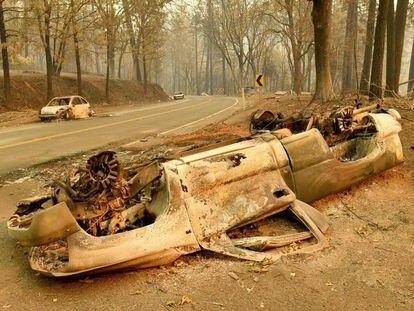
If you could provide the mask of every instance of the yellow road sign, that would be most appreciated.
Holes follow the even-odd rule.
[[[262,74],[258,74],[260,75],[256,75],[256,79],[255,82],[256,88],[259,88],[264,86],[264,75]]]

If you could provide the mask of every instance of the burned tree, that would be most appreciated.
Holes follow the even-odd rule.
[[[343,61],[342,89],[342,93],[345,94],[351,93],[355,88],[355,70],[354,56],[356,48],[357,33],[358,13],[358,0],[349,0],[348,5],[346,26],[345,43]]]
[[[332,7],[332,0],[313,0],[313,5],[312,18],[314,26],[315,48],[315,58],[316,80],[316,88],[314,96],[314,99],[320,99],[323,101],[328,101],[333,99],[335,95],[333,89],[330,68],[331,39]]]
[[[5,102],[5,106],[9,106],[10,104],[11,95],[10,76],[9,59],[7,41],[7,34],[4,15],[4,11],[3,4],[4,0],[0,0],[0,29],[1,51],[2,56],[3,76],[3,82]]]
[[[375,34],[374,49],[372,67],[371,71],[370,94],[369,93],[370,98],[382,98],[383,94],[382,87],[382,79],[383,67],[384,53],[385,41],[386,27],[388,8],[389,0],[380,0],[379,5],[376,24]]]
[[[368,13],[366,37],[365,42],[365,48],[363,65],[360,84],[360,89],[361,93],[366,95],[368,94],[370,78],[370,73],[372,61],[373,45],[375,26],[376,9],[377,1],[375,0],[370,0],[369,3]]]
[[[388,0],[387,23],[387,27],[386,25],[387,30],[386,49],[387,49],[386,56],[386,86],[384,94],[387,98],[393,96],[394,92],[394,85],[395,59],[395,23],[394,4],[394,0]]]
[[[53,66],[53,61],[51,45],[51,18],[52,6],[48,0],[43,0],[42,5],[36,6],[37,10],[36,14],[38,23],[39,33],[42,43],[45,55],[46,65],[47,92],[46,97],[47,101],[51,99],[53,90],[52,78],[54,69]]]
[[[395,65],[394,63],[395,68],[393,86],[393,90],[397,95],[399,91],[399,85],[401,69],[402,54],[403,50],[405,33],[406,24],[408,7],[409,1],[407,0],[399,0],[397,4],[395,20]]]

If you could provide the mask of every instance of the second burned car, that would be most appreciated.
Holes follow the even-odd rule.
[[[342,126],[327,137],[317,128],[310,127],[294,135],[287,127],[215,145],[189,151],[173,159],[123,167],[114,152],[103,152],[89,159],[87,165],[66,181],[58,181],[52,194],[23,201],[19,205],[16,212],[7,223],[9,234],[23,244],[32,246],[29,256],[31,268],[44,274],[57,277],[94,273],[130,268],[145,268],[169,263],[181,256],[205,249],[237,258],[258,261],[268,259],[273,261],[290,254],[307,253],[324,248],[329,244],[324,234],[329,226],[324,216],[308,204],[329,194],[334,193],[399,164],[404,160],[399,135],[401,128],[397,111],[368,109],[348,116],[345,128],[343,114],[339,113],[333,123]],[[268,222],[281,213],[292,213],[302,224],[302,229],[280,235],[277,222]],[[264,221],[272,230],[265,234],[252,228]],[[300,241],[300,246],[287,253],[278,248]],[[331,140],[334,133],[338,139]]]
[[[73,96],[55,97],[44,107],[39,111],[39,117],[41,121],[56,119],[64,119],[64,120],[85,118],[93,116],[94,112],[91,107],[88,101],[84,98],[80,96],[75,95]]]

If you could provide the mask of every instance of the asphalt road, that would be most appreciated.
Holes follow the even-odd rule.
[[[214,122],[222,120],[232,114],[238,107],[237,99],[229,97],[204,96],[200,97],[189,97],[184,100],[150,105],[145,107],[125,112],[114,113],[110,116],[99,116],[89,119],[65,121],[46,123],[37,123],[16,127],[10,127],[0,131],[0,176],[21,168],[25,168],[65,156],[104,146],[111,143],[125,143],[136,140],[151,134],[160,134],[164,135],[193,130]]]

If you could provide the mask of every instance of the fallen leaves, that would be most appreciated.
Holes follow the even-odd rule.
[[[169,300],[164,304],[169,307],[181,306],[186,304],[190,304],[192,302],[192,298],[191,297],[187,295],[183,295],[180,301]]]
[[[373,231],[370,227],[369,225],[365,225],[361,226],[355,229],[355,232],[362,237],[365,237],[373,233]]]
[[[137,290],[135,291],[130,293],[130,295],[143,295],[143,291],[141,290]]]
[[[282,252],[285,254],[291,253],[298,250],[300,248],[298,244],[300,243],[293,242],[287,246],[282,248]]]
[[[181,305],[188,304],[192,302],[192,298],[186,295],[183,295],[181,298],[181,302],[180,300],[179,305]]]
[[[267,258],[260,262],[256,262],[248,261],[243,264],[246,266],[252,267],[249,270],[250,272],[259,273],[269,272],[269,266],[274,262],[270,259]]]

